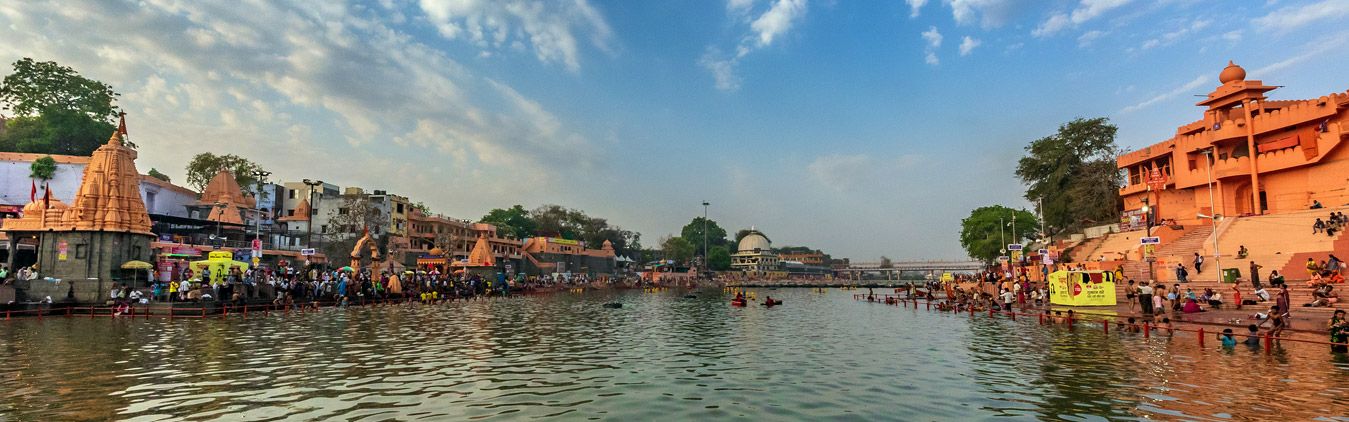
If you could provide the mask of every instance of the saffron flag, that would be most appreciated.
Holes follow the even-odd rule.
[[[50,192],[49,185],[44,183],[44,200],[43,205],[44,209],[49,208],[50,199]]]
[[[30,193],[30,202],[36,202],[36,196],[37,188],[35,180],[32,180],[32,185]]]

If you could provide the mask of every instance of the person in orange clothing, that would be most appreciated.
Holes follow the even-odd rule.
[[[1232,287],[1233,291],[1233,301],[1237,310],[1242,309],[1242,299],[1241,290],[1239,286],[1239,282],[1235,282]]]

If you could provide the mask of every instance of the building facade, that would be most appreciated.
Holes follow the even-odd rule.
[[[758,275],[777,273],[781,271],[780,259],[777,254],[773,253],[770,240],[761,232],[751,228],[749,233],[739,241],[737,252],[731,255],[732,260],[731,265],[733,269],[747,274]]]
[[[1120,156],[1117,163],[1127,182],[1120,190],[1126,216],[1138,220],[1145,205],[1149,205],[1154,221],[1186,225],[1204,223],[1203,216],[1223,215],[1228,216],[1255,215],[1306,209],[1316,201],[1328,205],[1349,204],[1349,149],[1343,145],[1349,134],[1349,93],[1334,93],[1314,99],[1294,100],[1270,100],[1265,95],[1278,87],[1247,79],[1245,69],[1230,63],[1219,75],[1220,85],[1196,105],[1205,108],[1200,119],[1178,127],[1172,138]]]

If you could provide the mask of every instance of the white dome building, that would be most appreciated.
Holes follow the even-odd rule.
[[[749,233],[740,240],[737,252],[731,255],[732,261],[732,268],[751,275],[758,274],[765,275],[780,272],[780,260],[777,254],[773,253],[771,246],[771,242],[763,233],[751,228]]]

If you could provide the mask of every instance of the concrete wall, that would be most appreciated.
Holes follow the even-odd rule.
[[[197,196],[187,192],[165,187],[142,180],[140,184],[140,192],[148,213],[181,217],[188,217],[187,205],[197,202]]]
[[[0,160],[0,204],[17,205],[21,206],[29,203],[32,185],[30,161]],[[83,172],[86,164],[70,164],[58,163],[53,179],[47,182],[51,190],[52,197],[68,204],[72,203],[83,178]],[[39,182],[37,196],[40,200],[44,193],[42,189],[42,183]]]

